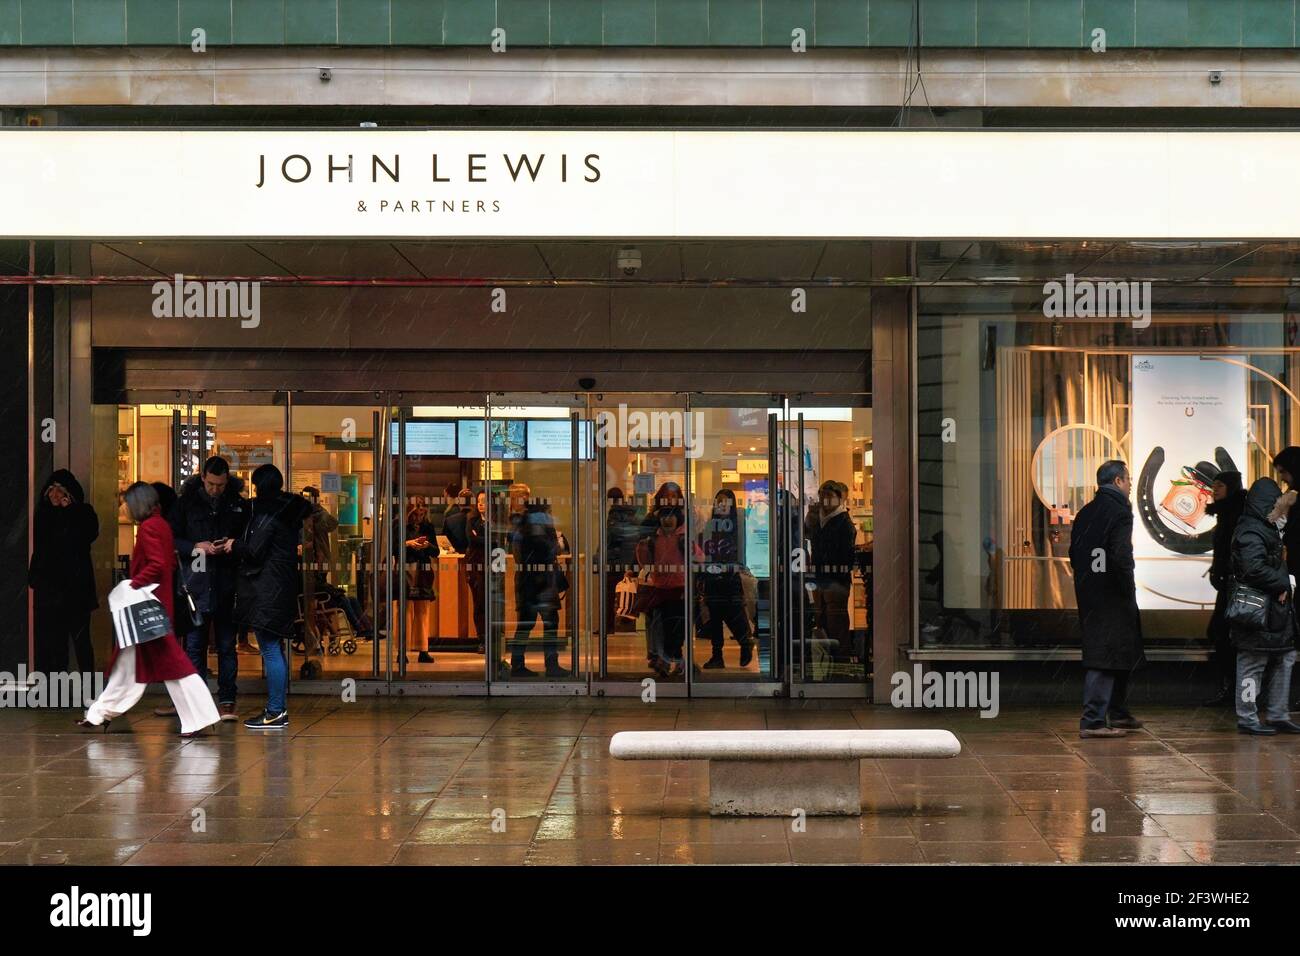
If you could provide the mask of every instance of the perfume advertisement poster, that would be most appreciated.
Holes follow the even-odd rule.
[[[1240,470],[1246,461],[1247,371],[1241,366],[1193,355],[1148,354],[1132,356],[1132,493],[1134,508],[1134,542],[1138,605],[1143,608],[1192,609],[1214,605],[1215,595],[1206,575],[1211,557],[1211,538],[1215,520],[1205,509],[1212,502],[1211,487],[1218,470]]]

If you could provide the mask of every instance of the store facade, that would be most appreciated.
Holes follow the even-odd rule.
[[[325,553],[304,554],[303,623],[326,643],[322,674],[305,671],[297,689],[333,692],[346,676],[376,693],[645,694],[650,620],[635,600],[647,515],[666,486],[679,488],[690,558],[680,564],[685,673],[653,684],[657,695],[845,695],[887,699],[892,674],[914,662],[1064,658],[1077,654],[1066,553],[1070,517],[1089,496],[1096,463],[1114,456],[1132,462],[1147,509],[1143,612],[1155,658],[1204,660],[1203,509],[1179,516],[1169,495],[1184,466],[1232,461],[1250,481],[1295,434],[1288,293],[1297,209],[1278,193],[1290,134],[1263,134],[1247,170],[1233,134],[767,133],[436,131],[81,133],[21,133],[14,176],[43,185],[16,209],[4,237],[23,241],[46,263],[30,286],[67,351],[51,357],[50,409],[73,439],[31,455],[87,473],[100,516],[114,513],[118,488],[137,477],[176,484],[216,451],[242,475],[266,460],[282,468],[293,491],[312,486],[339,523]],[[826,614],[808,565],[817,487],[840,481],[855,537],[843,622]],[[532,502],[562,537],[545,571],[565,585],[553,622],[521,612],[521,553],[509,535]],[[469,562],[442,519],[461,489],[483,498],[486,556]],[[738,561],[711,561],[720,500],[734,507]],[[1110,183],[1104,204],[1058,203],[1080,179]],[[130,548],[127,526],[97,552],[106,569]],[[136,209],[107,187],[150,189],[160,200]],[[733,604],[717,601],[718,567],[735,572]],[[711,660],[720,633],[723,668],[694,668]]]

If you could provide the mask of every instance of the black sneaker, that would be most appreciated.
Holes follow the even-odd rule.
[[[755,641],[749,640],[742,643],[739,663],[741,667],[747,667],[751,662],[753,657]]]
[[[1280,733],[1300,734],[1300,725],[1289,719],[1281,721],[1274,721],[1270,723],[1270,726]]]
[[[1265,725],[1256,720],[1252,722],[1239,722],[1237,726],[1239,733],[1250,735],[1265,736],[1277,735],[1277,731],[1274,727]]]
[[[713,654],[708,661],[703,664],[703,669],[724,669],[726,665],[724,660],[721,654]]]
[[[286,710],[277,714],[273,714],[268,711],[249,719],[244,722],[245,728],[251,730],[273,730],[286,728],[289,722]]]
[[[573,677],[572,671],[562,667],[557,664],[548,664],[545,669],[545,676],[550,679],[563,679]]]
[[[530,678],[539,676],[536,672],[523,665],[519,666],[511,666],[509,673],[509,678]]]

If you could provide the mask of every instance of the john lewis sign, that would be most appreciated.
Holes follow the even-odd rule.
[[[1300,155],[1300,132],[792,131],[470,130],[396,130],[291,131],[16,129],[0,129],[0,181],[5,185],[0,238],[409,238],[512,237],[535,238],[1048,238],[1187,239],[1292,238],[1300,234],[1300,189],[1295,188],[1294,156]]]

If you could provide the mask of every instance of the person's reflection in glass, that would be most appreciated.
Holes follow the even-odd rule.
[[[851,578],[856,558],[855,549],[856,529],[846,507],[847,486],[838,481],[828,480],[821,485],[818,492],[818,502],[812,510],[806,531],[811,545],[811,563],[814,572],[812,594],[817,626],[833,644],[833,653],[840,659],[851,659],[852,649],[848,604],[851,590]]]
[[[627,500],[622,489],[615,486],[607,492],[608,508],[606,524],[606,629],[609,634],[617,630],[618,618],[618,585],[624,581],[636,581],[636,546],[639,535],[639,521],[636,507]]]
[[[475,633],[480,643],[479,652],[483,652],[486,635],[485,608],[486,530],[486,519],[488,503],[488,492],[480,491],[475,498],[474,507],[466,514],[464,558],[461,563],[462,573],[472,598],[472,614]]]
[[[542,499],[527,501],[513,541],[513,548],[516,565],[517,626],[512,641],[513,647],[510,668],[511,679],[535,677],[537,673],[527,668],[524,645],[540,617],[543,627],[543,645],[545,676],[552,679],[572,677],[572,672],[561,667],[558,661],[559,606],[563,596],[568,590],[569,582],[558,560],[560,549],[559,539],[548,503]]]
[[[722,489],[715,495],[712,512],[700,536],[700,547],[704,556],[700,565],[700,581],[706,615],[699,634],[711,642],[712,652],[710,659],[703,665],[704,669],[721,669],[726,667],[723,655],[724,641],[723,624],[740,646],[740,667],[748,667],[753,657],[753,643],[750,622],[745,603],[744,587],[741,574],[743,568],[742,551],[744,538],[735,493],[729,489]]]

